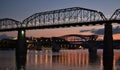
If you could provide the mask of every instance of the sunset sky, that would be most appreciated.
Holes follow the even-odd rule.
[[[33,14],[36,13],[47,11],[59,9],[73,7],[81,7],[85,8],[92,9],[100,11],[104,13],[106,17],[110,17],[116,9],[120,8],[120,0],[0,0],[0,19],[5,18],[11,18],[16,20],[21,21]],[[101,25],[99,26],[88,26],[78,27],[64,28],[52,29],[48,29],[34,30],[26,31],[27,36],[40,37],[45,36],[43,37],[59,36],[67,34],[93,34],[90,32],[80,32],[80,30],[91,29],[99,29],[104,28],[103,24],[101,27]],[[6,34],[10,36],[15,36],[13,37],[17,36],[17,32],[4,32],[0,33],[1,34]],[[116,34],[118,35],[115,37],[120,37],[120,35]],[[119,24],[118,26],[120,26]]]

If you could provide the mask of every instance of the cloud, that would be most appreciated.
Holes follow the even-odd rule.
[[[80,32],[88,32],[92,30],[90,30],[80,30]]]
[[[95,29],[90,31],[94,34],[100,35],[104,35],[104,29],[99,29],[95,30]]]
[[[119,34],[120,32],[120,26],[117,26],[113,28],[113,34]]]
[[[90,32],[94,34],[100,35],[104,35],[104,28],[100,28],[102,29],[97,29],[85,30],[80,30],[80,32]],[[120,26],[115,26],[117,27],[113,27],[113,34],[119,34],[120,32]]]
[[[4,34],[0,35],[0,40],[3,39],[10,39],[14,38],[6,35],[7,34]]]

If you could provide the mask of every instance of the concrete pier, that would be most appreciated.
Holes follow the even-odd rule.
[[[18,30],[18,41],[17,39],[18,43],[17,41],[16,52],[16,69],[19,70],[25,70],[26,58],[27,51],[26,42],[25,34],[25,30]]]
[[[89,47],[88,49],[89,55],[89,60],[91,63],[96,62],[97,58],[97,43],[96,45],[95,41],[91,40],[93,41],[89,41],[88,43]]]
[[[56,43],[53,43],[52,46],[52,52],[59,52],[60,48]]]
[[[114,54],[113,49],[113,45],[112,47],[113,43],[112,30],[112,25],[110,23],[106,23],[108,24],[105,24],[104,38],[104,43],[103,56],[103,62],[104,70],[113,70],[113,57],[114,55],[113,52]]]

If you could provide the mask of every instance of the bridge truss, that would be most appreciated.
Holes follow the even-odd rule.
[[[81,42],[80,41],[82,42],[91,41],[96,41],[96,40],[98,37],[98,35],[84,35],[74,34],[70,34],[68,35],[60,36],[60,38],[62,38],[68,41],[72,41],[70,42],[74,41],[73,42],[77,41]]]
[[[5,29],[12,29],[21,27],[21,22],[17,21],[13,19],[7,18],[3,18],[5,19],[0,19],[0,30]]]
[[[93,24],[93,25],[97,24],[112,23],[120,23],[120,9],[117,9],[111,17],[110,19],[106,19],[106,18],[103,14],[103,13],[98,11],[84,8],[78,7],[71,7],[73,8],[68,8],[56,10],[43,12],[37,13],[34,14],[27,18],[21,22],[17,21],[13,19],[8,18],[0,19],[0,31],[15,31],[19,29],[26,29],[24,30],[33,29],[38,29],[49,28],[64,27],[77,26],[88,25]]]
[[[120,9],[117,9],[113,14],[110,19],[111,20],[120,20]]]
[[[78,24],[84,25],[81,23],[86,22],[87,24],[87,22],[102,21],[106,20],[105,16],[103,15],[104,14],[98,11],[88,9],[77,7],[71,7],[73,8],[68,8],[56,10],[43,12],[37,13],[32,15],[24,20],[22,26],[25,27],[43,26],[47,26],[62,25],[69,24],[80,23]]]

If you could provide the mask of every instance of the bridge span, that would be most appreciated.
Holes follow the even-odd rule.
[[[94,10],[87,9],[78,7],[71,7],[73,8],[68,8],[56,10],[43,12],[37,13],[36,13],[25,19],[21,22],[17,21],[13,19],[7,18],[0,19],[0,31],[16,31],[20,29],[30,30],[33,29],[38,29],[53,28],[65,27],[69,27],[74,26],[74,27],[79,26],[88,25],[86,26],[90,25],[94,25],[92,26],[99,24],[105,24],[118,23],[120,22],[119,19],[120,18],[119,15],[119,9],[115,11],[113,15],[112,15],[110,19],[107,19],[102,12],[101,12]]]

